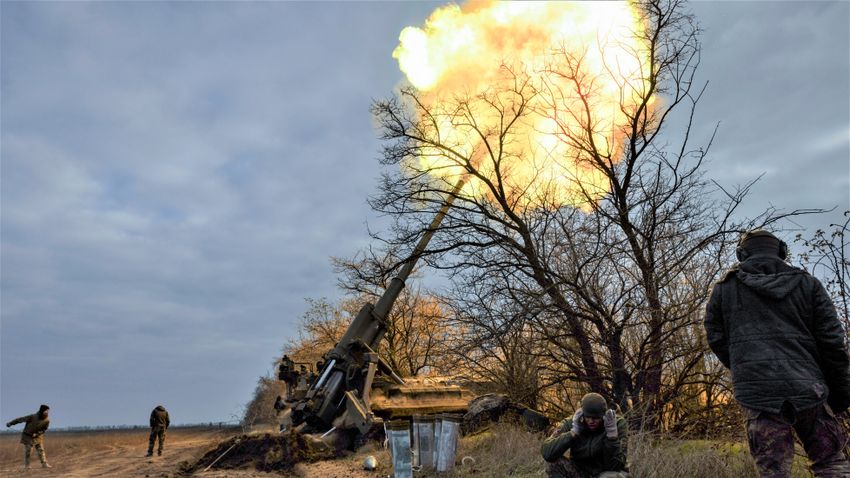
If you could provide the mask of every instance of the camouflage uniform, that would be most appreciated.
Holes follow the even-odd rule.
[[[763,478],[782,478],[790,476],[794,447],[794,433],[795,431],[812,463],[811,468],[816,477],[850,477],[850,469],[842,451],[848,440],[843,428],[837,421],[828,405],[824,404],[802,411],[787,411],[777,414],[747,408],[747,433],[750,449]]]
[[[845,343],[846,336],[830,299],[820,282],[808,273],[786,263],[787,246],[773,235],[764,231],[754,231],[743,235],[736,252],[740,261],[714,287],[706,309],[705,325],[709,346],[718,358],[731,372],[735,398],[747,411],[747,431],[750,450],[762,477],[789,477],[795,431],[812,462],[812,471],[819,477],[850,477],[850,467],[842,452],[848,438],[832,412],[840,413],[850,405],[850,361]]]
[[[287,399],[293,399],[292,394],[296,380],[296,373],[294,370],[294,362],[286,355],[284,355],[278,367],[278,379],[282,381],[286,384],[286,393]]]
[[[150,418],[150,423],[151,431],[149,439],[149,445],[147,453],[148,456],[152,456],[155,442],[158,438],[159,441],[158,448],[158,455],[162,455],[167,428],[170,426],[170,421],[169,414],[161,404],[152,411]]]
[[[44,434],[49,426],[49,417],[44,417],[39,413],[17,418],[7,423],[7,428],[17,424],[22,423],[26,423],[25,427],[22,433],[20,442],[24,447],[25,467],[29,468],[32,448],[35,447],[37,453],[42,466],[49,467],[43,445]]]

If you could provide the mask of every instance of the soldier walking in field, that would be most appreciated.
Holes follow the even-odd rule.
[[[20,442],[25,447],[24,460],[25,468],[30,469],[30,460],[32,448],[35,447],[43,468],[51,468],[51,466],[47,461],[46,454],[43,447],[44,441],[44,435],[49,426],[49,407],[46,405],[41,405],[37,413],[17,418],[7,423],[6,426],[11,427],[22,422],[26,424],[22,434]]]
[[[627,423],[623,418],[617,417],[615,411],[607,408],[607,403],[601,395],[594,393],[587,393],[581,400],[581,405],[572,418],[562,421],[548,439],[543,442],[541,452],[547,463],[547,477],[552,478],[628,478],[626,459],[627,455]],[[570,451],[570,457],[565,456],[566,451]]]
[[[739,262],[715,285],[708,303],[705,321],[708,343],[723,365],[731,370],[735,397],[746,411],[748,443],[761,477],[790,477],[795,432],[812,463],[812,470],[816,477],[850,477],[850,467],[843,453],[848,437],[835,416],[850,406],[850,363],[845,342],[846,336],[832,302],[820,282],[808,273],[786,263],[788,252],[786,244],[771,233],[762,229],[743,234],[735,251]]]
[[[155,442],[157,439],[159,440],[157,454],[161,457],[167,430],[170,425],[170,420],[169,415],[165,408],[161,405],[158,405],[151,413],[149,422],[150,422],[151,431],[149,439],[149,445],[147,453],[148,457],[152,456]]]

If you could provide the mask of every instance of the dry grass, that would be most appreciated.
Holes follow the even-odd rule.
[[[745,443],[699,440],[657,440],[645,435],[636,435],[630,439],[629,459],[631,475],[635,478],[670,478],[686,476],[696,478],[758,478],[755,466]],[[808,478],[812,476],[808,470],[806,457],[798,453],[794,461],[791,477],[796,478]]]
[[[742,443],[698,440],[658,440],[646,435],[633,435],[630,439],[629,460],[633,478],[753,478],[757,476],[746,445]],[[497,424],[487,431],[460,439],[455,471],[438,476],[445,478],[472,476],[485,477],[545,477],[545,464],[539,452],[543,435],[529,433],[513,425]],[[45,445],[50,460],[77,472],[76,476],[95,476],[88,464],[133,455],[135,459],[127,458],[126,469],[138,474],[123,472],[98,476],[146,476],[150,470],[144,469],[145,464],[133,463],[146,452],[148,431],[142,429],[99,432],[48,432]],[[168,476],[177,471],[179,460],[197,458],[215,444],[232,434],[234,430],[170,429],[167,443],[184,450],[181,455],[173,457],[173,462],[162,463],[162,469],[149,476],[163,476],[161,470],[168,470]],[[388,452],[373,442],[351,456],[330,462],[305,465],[303,476],[362,476],[356,473],[366,455],[375,455],[379,464],[378,473],[364,476],[385,476],[391,472]],[[0,435],[0,468],[8,470],[22,462],[22,449],[17,435]],[[797,456],[792,474],[793,478],[810,478],[805,457]],[[242,475],[229,469],[220,476],[256,476],[246,470]],[[425,478],[435,478],[438,474],[431,472],[416,475]],[[75,459],[86,464],[71,464]]]
[[[460,440],[457,456],[457,466],[451,473],[438,475],[434,473],[420,475],[424,477],[460,477],[473,475],[480,477],[493,478],[509,476],[514,477],[537,477],[544,476],[545,464],[540,453],[541,435],[529,433],[514,425],[504,424],[496,424],[488,430],[472,436],[465,437]],[[461,460],[467,463],[462,465]]]
[[[629,458],[630,470],[632,478],[757,478],[755,467],[745,443],[693,440],[655,440],[646,435],[635,435],[630,438]],[[539,453],[543,435],[529,433],[513,425],[499,424],[480,434],[462,438],[459,445],[456,469],[450,473],[438,475],[433,472],[420,474],[424,478],[443,477],[450,478],[472,476],[492,478],[507,477],[529,478],[545,476],[545,463]],[[805,457],[797,454],[792,473],[792,478],[811,478]],[[390,459],[387,454],[371,452],[383,463]],[[474,458],[474,463],[467,459],[465,465],[460,462],[466,456]]]
[[[64,458],[81,454],[88,454],[111,451],[120,448],[138,448],[140,454],[144,454],[147,449],[149,434],[149,429],[140,429],[95,431],[68,432],[60,431],[53,432],[48,431],[45,437],[45,450],[49,459],[53,461],[60,461]],[[20,434],[0,434],[0,463],[15,463],[23,461],[23,449],[20,443]],[[168,431],[166,445],[194,440],[220,429],[191,428],[173,428]]]
[[[49,458],[59,458],[77,453],[109,450],[117,446],[126,445],[137,445],[141,447],[146,447],[148,438],[149,430],[141,429],[137,430],[111,430],[107,432],[97,431],[75,432],[46,432],[44,446]],[[4,434],[0,439],[0,462],[15,461],[22,460],[23,451],[20,442],[20,434]],[[172,438],[170,433],[168,438]]]
[[[506,476],[519,477],[545,477],[544,468],[545,464],[539,452],[541,439],[539,435],[529,433],[513,425],[497,424],[490,429],[475,435],[462,438],[459,443],[456,468],[451,472],[438,474],[433,470],[416,473],[416,476],[423,478],[453,478],[471,476],[486,478],[501,478]],[[380,448],[377,444],[371,443],[361,448],[354,456],[344,459],[359,464],[369,455],[375,456],[378,462],[377,476],[386,476],[392,472],[390,456],[387,450]],[[463,457],[471,457],[465,465],[461,464]]]

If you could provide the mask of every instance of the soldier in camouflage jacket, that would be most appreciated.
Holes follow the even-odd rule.
[[[11,427],[20,423],[25,423],[20,442],[24,447],[25,468],[29,468],[32,448],[35,447],[43,468],[52,468],[47,461],[46,454],[43,447],[44,441],[44,435],[49,426],[49,407],[46,405],[41,405],[37,413],[17,418],[7,423],[6,426]]]
[[[148,446],[147,457],[152,456],[154,446],[158,438],[158,455],[162,455],[167,430],[170,425],[170,418],[168,412],[162,405],[158,405],[151,413],[149,421],[151,429],[151,432],[149,438],[149,448]]]

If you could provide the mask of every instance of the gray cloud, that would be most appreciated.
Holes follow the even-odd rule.
[[[2,21],[2,225],[2,319],[0,396],[3,417],[24,413],[43,401],[53,405],[58,425],[143,423],[152,405],[163,402],[179,423],[228,419],[249,397],[257,375],[265,373],[304,310],[303,298],[337,294],[328,255],[347,256],[368,242],[364,223],[377,221],[364,202],[376,185],[378,144],[368,110],[372,98],[387,96],[402,78],[390,54],[404,25],[421,24],[436,4],[406,3],[50,3],[4,3]],[[700,111],[699,135],[705,138],[715,121],[723,121],[708,174],[725,182],[741,182],[766,172],[747,212],[773,204],[785,207],[825,207],[848,200],[848,4],[696,3],[693,7],[706,28],[702,75],[712,83]]]
[[[302,4],[60,4],[4,5],[3,28],[2,326],[3,415],[22,413],[41,401],[53,403],[58,424],[140,423],[155,402],[171,403],[176,421],[224,420],[249,398],[256,376],[266,371],[304,309],[303,297],[335,294],[328,256],[351,254],[368,239],[363,226],[369,214],[365,200],[379,171],[374,158],[378,147],[368,114],[370,99],[388,93],[399,77],[389,55],[406,14],[399,5],[381,9],[386,15],[377,29],[370,10],[353,4],[333,7]]]
[[[843,2],[708,2],[692,5],[705,30],[701,78],[710,81],[709,90],[700,108],[704,137],[714,121],[722,124],[712,153],[711,176],[726,184],[741,183],[764,174],[743,212],[751,214],[770,206],[788,209],[837,207],[836,211],[826,216],[810,216],[797,220],[801,227],[816,228],[838,220],[843,210],[850,208],[850,42],[850,30],[846,21],[850,12],[850,4]]]

